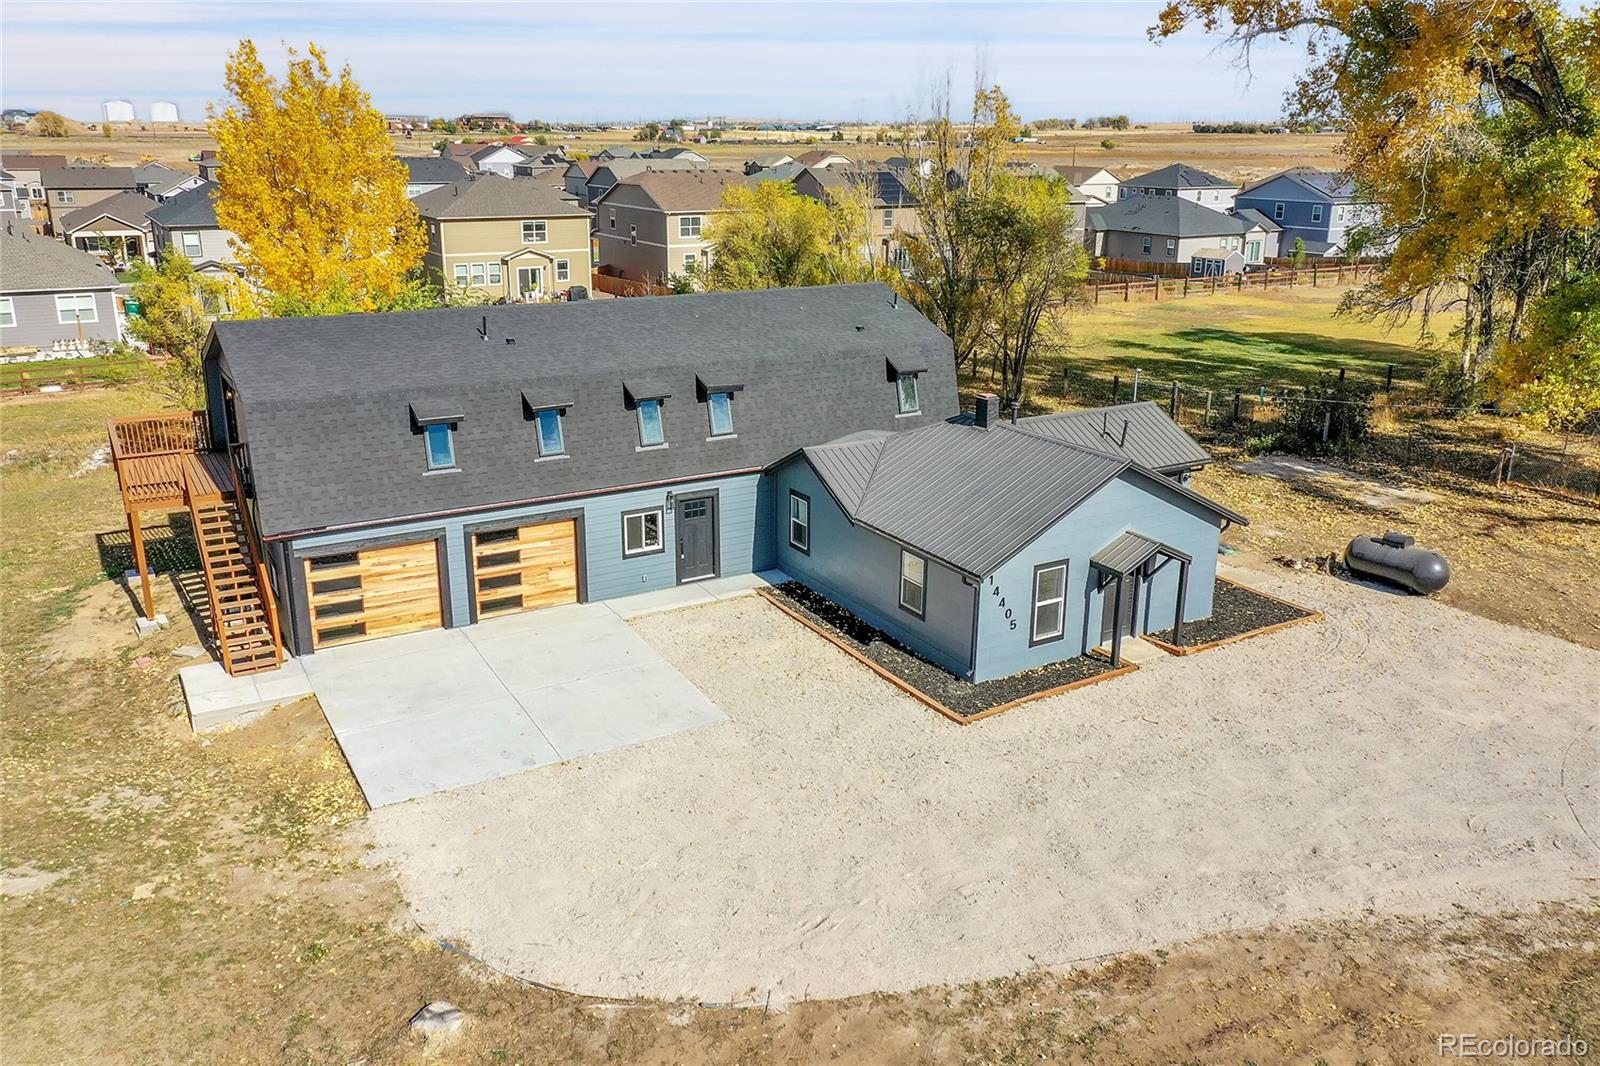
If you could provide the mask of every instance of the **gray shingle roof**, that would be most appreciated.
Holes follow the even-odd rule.
[[[467,174],[467,169],[456,160],[438,156],[427,156],[413,157],[398,157],[401,163],[407,167],[410,183],[447,183],[463,179]]]
[[[40,184],[49,189],[134,189],[136,185],[133,168],[123,167],[68,166],[46,170],[41,173]]]
[[[165,228],[218,228],[214,199],[214,194],[218,187],[216,183],[205,181],[199,185],[175,195],[162,204],[155,205],[148,214],[151,221]]]
[[[1241,219],[1175,196],[1134,196],[1104,207],[1088,209],[1089,226],[1096,230],[1142,233],[1174,237],[1190,237],[1243,234],[1248,227]]]
[[[610,195],[612,189],[627,186],[639,188],[662,212],[713,211],[720,209],[723,192],[732,185],[755,185],[762,179],[760,174],[749,176],[734,172],[710,170],[690,172],[647,172],[635,174],[617,182],[604,195]]]
[[[221,360],[236,388],[248,434],[263,529],[268,536],[449,511],[470,510],[739,470],[756,471],[806,446],[851,431],[936,421],[957,413],[953,360],[948,338],[884,285],[870,284],[316,318],[217,322],[208,351]],[[409,405],[435,397],[462,403],[465,414],[455,433],[460,473],[425,477],[422,444],[411,428]],[[625,405],[624,381],[662,381],[671,394],[662,407],[669,448],[639,452],[636,414]],[[538,464],[523,397],[572,403],[562,421],[569,460]],[[732,402],[736,437],[707,441],[706,408],[696,397],[696,377],[723,378],[732,366],[746,377]],[[885,357],[905,353],[930,367],[920,391],[925,415],[897,420],[895,388],[885,375]]]
[[[821,187],[827,190],[850,190],[864,183],[872,190],[875,207],[915,206],[917,201],[895,171],[887,166],[872,164],[865,171],[852,167],[838,166],[830,168],[809,168],[809,172]]]
[[[578,205],[574,199],[542,181],[525,178],[510,178],[488,173],[464,176],[460,181],[421,194],[413,201],[422,217],[437,219],[498,218],[540,218],[589,215],[587,211]]]
[[[148,227],[148,217],[152,210],[159,206],[156,201],[140,193],[130,191],[120,193],[94,204],[79,208],[63,215],[61,219],[62,230],[69,232],[78,229],[104,216],[109,216],[126,223],[133,228],[144,229]]]
[[[1109,481],[1129,471],[1190,499],[1230,521],[1246,522],[1240,515],[1131,460],[1002,423],[987,430],[954,421],[873,439],[850,438],[804,449],[805,456],[849,520],[979,579],[988,576]]]
[[[1238,188],[1238,183],[1222,178],[1186,164],[1177,163],[1127,179],[1122,183],[1130,187],[1143,188],[1179,189]]]
[[[1252,208],[1236,208],[1233,212],[1234,216],[1243,220],[1250,229],[1259,226],[1267,232],[1281,232],[1282,227],[1259,210]]]
[[[0,293],[57,292],[91,289],[114,289],[118,283],[114,274],[99,258],[69,246],[60,241],[30,233],[29,228],[19,223],[7,222],[0,232]]]
[[[1253,183],[1242,192],[1248,194],[1279,178],[1289,178],[1311,191],[1332,201],[1349,201],[1355,197],[1356,189],[1354,180],[1342,173],[1319,170],[1311,167],[1294,167]]]
[[[1033,416],[1018,420],[1019,427],[1031,432],[1111,454],[1119,455],[1141,465],[1163,472],[1199,467],[1211,463],[1212,459],[1196,440],[1173,421],[1154,402],[1142,401],[1090,409]]]

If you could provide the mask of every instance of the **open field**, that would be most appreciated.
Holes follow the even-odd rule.
[[[172,586],[158,586],[175,627],[140,645],[132,639],[127,595],[101,579],[94,534],[119,527],[111,469],[94,463],[103,417],[149,407],[145,398],[110,390],[0,405],[6,461],[1,468],[6,696],[3,773],[6,948],[0,975],[14,1002],[0,1026],[9,1061],[421,1062],[420,1047],[403,1037],[402,1021],[426,1000],[450,998],[474,1017],[450,1061],[708,1063],[817,1061],[908,1064],[1019,1061],[1432,1061],[1435,1032],[1600,1037],[1600,905],[1581,903],[1502,913],[1406,918],[1382,914],[1269,925],[1085,963],[1077,968],[895,994],[796,1004],[785,1014],[641,1001],[606,1003],[519,985],[467,961],[407,926],[396,881],[361,861],[370,840],[358,794],[314,703],[308,701],[246,729],[201,739],[187,732],[169,650],[195,637]]]
[[[1187,125],[1155,125],[1122,131],[1056,131],[1043,135],[1039,143],[1015,145],[1017,157],[1051,165],[1073,163],[1106,167],[1123,177],[1181,161],[1245,182],[1297,164],[1337,168],[1336,135],[1257,135],[1195,134]],[[77,132],[59,139],[0,133],[0,151],[55,153],[127,166],[149,156],[174,166],[215,145],[201,123],[173,128],[118,127],[109,141],[94,131]],[[690,145],[719,165],[735,165],[756,155],[779,151],[797,153],[814,147],[836,147],[846,155],[880,159],[898,153],[892,144],[876,145],[871,141],[879,126],[851,127],[845,143],[769,131],[731,131],[726,135],[741,142]],[[549,134],[551,144],[567,144],[575,151],[592,153],[613,144],[632,144],[632,129],[593,133]],[[396,151],[401,154],[430,154],[435,139],[494,140],[493,134],[447,135],[420,132],[410,139],[395,134]],[[1115,149],[1101,149],[1100,141],[1109,138],[1116,142]],[[859,132],[865,143],[854,142]]]

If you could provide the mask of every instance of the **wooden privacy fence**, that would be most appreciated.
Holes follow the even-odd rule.
[[[618,297],[630,297],[672,295],[673,289],[647,282],[597,274],[592,275],[593,289]]]
[[[1105,301],[1131,301],[1135,298],[1159,300],[1306,286],[1312,287],[1357,284],[1370,279],[1378,268],[1373,265],[1335,265],[1300,268],[1272,269],[1248,273],[1203,277],[1188,275],[1181,278],[1152,278],[1092,283],[1088,286],[1095,304]]]

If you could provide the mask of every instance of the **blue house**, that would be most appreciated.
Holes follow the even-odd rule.
[[[210,447],[236,464],[273,593],[239,585],[240,602],[275,602],[283,644],[297,655],[341,644],[573,602],[599,600],[772,567],[774,510],[766,467],[797,449],[855,431],[913,428],[939,423],[958,413],[950,340],[884,285],[872,285],[216,323],[205,356]]]
[[[1003,422],[994,396],[960,414],[950,340],[884,285],[864,285],[215,324],[205,352],[206,411],[132,419],[111,429],[138,567],[144,570],[137,512],[157,506],[191,508],[225,668],[244,674],[338,645],[770,569],[786,570],[958,676],[980,681],[1074,656],[1131,635],[1209,616],[1219,531],[1243,517],[1192,492],[1187,480],[1210,456],[1149,402]]]
[[[1350,248],[1351,238],[1358,229],[1376,224],[1381,216],[1376,206],[1359,198],[1353,180],[1343,175],[1306,167],[1297,167],[1265,179],[1240,191],[1235,199],[1238,207],[1253,209],[1282,227],[1280,245],[1284,254],[1288,254],[1297,238],[1303,241],[1306,254],[1315,257],[1344,255]]]
[[[784,518],[777,550],[778,567],[958,677],[977,683],[1070,658],[1105,644],[1119,663],[1122,637],[1172,628],[1210,616],[1220,532],[1245,517],[1188,489],[1188,474],[1211,460],[1189,436],[1149,403],[1003,422],[994,396],[983,396],[974,417],[904,431],[858,433],[799,451],[770,472]]]

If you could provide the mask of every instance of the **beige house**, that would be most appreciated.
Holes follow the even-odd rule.
[[[424,265],[444,285],[512,302],[551,299],[566,293],[573,285],[591,287],[590,264],[589,214],[572,199],[543,180],[478,174],[420,195],[414,201],[426,226],[428,242]]]
[[[732,185],[750,185],[755,180],[737,172],[722,170],[685,172],[646,171],[618,180],[594,202],[594,232],[600,272],[632,280],[660,283],[671,277],[708,266],[711,245],[705,238],[708,221],[719,212],[724,191]]]
[[[903,171],[883,164],[867,163],[863,169],[853,166],[811,167],[796,176],[794,183],[798,193],[820,200],[835,201],[843,198],[858,197],[868,201],[869,247],[863,251],[869,259],[905,270],[909,264],[899,238],[900,234],[921,232],[917,201],[907,185]]]
[[[1053,168],[1054,172],[1067,180],[1071,185],[1088,199],[1097,202],[1094,206],[1114,203],[1118,198],[1119,179],[1107,169],[1091,165],[1058,165]]]
[[[46,195],[46,207],[51,235],[63,236],[62,219],[66,215],[109,199],[121,193],[136,191],[134,171],[131,167],[69,166],[42,171],[40,180]]]

